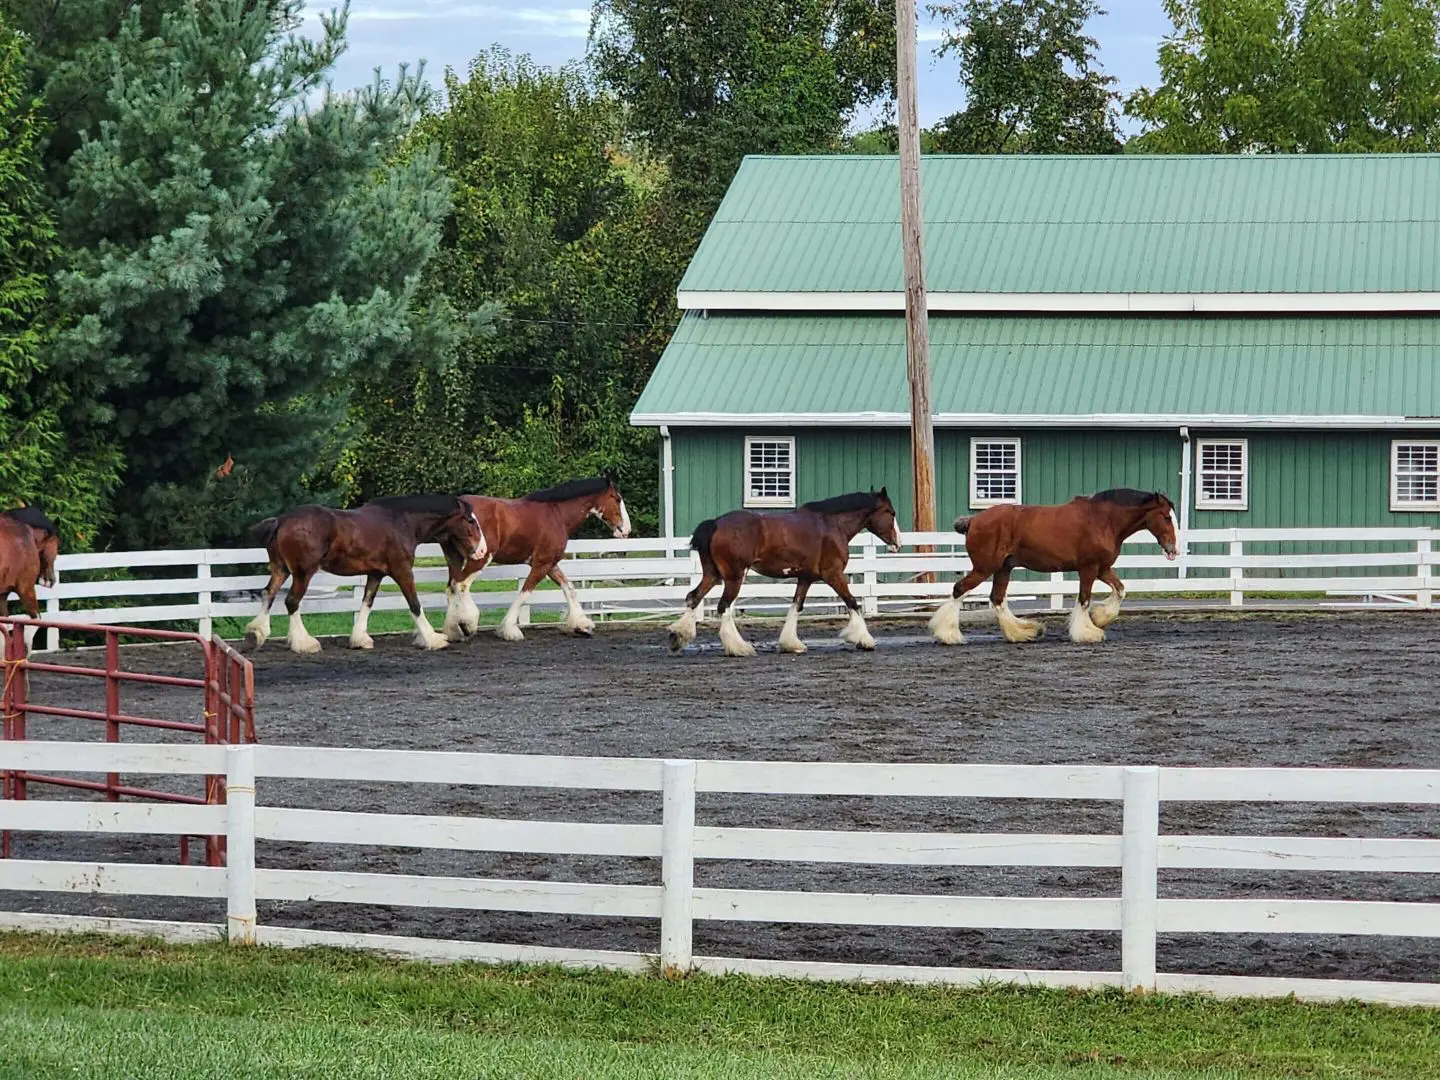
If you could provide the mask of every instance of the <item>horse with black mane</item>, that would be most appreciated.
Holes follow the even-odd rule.
[[[245,628],[250,647],[262,645],[270,634],[269,609],[288,576],[294,579],[285,601],[289,618],[288,645],[296,653],[320,652],[321,644],[305,629],[299,607],[313,575],[320,570],[340,576],[367,575],[362,604],[352,626],[350,647],[365,649],[374,647],[367,628],[369,614],[384,576],[394,579],[405,598],[416,627],[418,644],[427,649],[445,648],[449,643],[428,624],[417,597],[413,577],[414,552],[421,543],[434,542],[451,545],[476,559],[486,556],[486,537],[471,508],[460,497],[446,493],[381,497],[350,511],[315,505],[304,505],[253,525],[250,535],[267,549],[271,577],[264,591],[260,613]]]
[[[604,476],[572,480],[513,499],[468,495],[462,497],[479,519],[489,543],[488,555],[480,559],[444,543],[451,576],[444,632],[454,642],[478,630],[479,612],[469,591],[474,578],[491,562],[506,565],[530,564],[530,569],[496,634],[507,642],[524,640],[519,624],[520,611],[541,580],[548,576],[563,592],[567,602],[566,629],[588,637],[595,625],[583,612],[572,584],[559,567],[570,539],[588,517],[596,517],[610,528],[615,539],[629,537],[632,523],[614,478]]]
[[[9,617],[9,594],[14,591],[28,616],[40,618],[40,610],[35,591],[37,584],[52,588],[55,583],[55,565],[59,550],[59,536],[55,525],[39,508],[27,505],[0,513],[0,617]]]
[[[822,581],[835,591],[850,611],[849,621],[840,636],[863,651],[876,647],[846,580],[850,540],[866,528],[895,552],[901,543],[893,506],[884,487],[878,492],[857,492],[811,502],[789,512],[762,514],[740,509],[700,523],[692,535],[692,546],[699,554],[703,574],[701,582],[686,596],[686,610],[669,629],[671,650],[678,652],[695,639],[699,604],[719,581],[725,585],[717,610],[720,620],[720,637],[726,656],[751,656],[756,651],[738,632],[732,607],[749,568],[771,578],[794,578],[798,584],[777,645],[782,652],[801,653],[807,649],[798,636],[798,620],[810,585]]]
[[[1011,642],[1031,641],[1043,634],[1043,627],[1036,621],[1017,618],[1009,609],[1006,594],[1012,571],[1017,568],[1049,573],[1071,570],[1079,574],[1079,596],[1068,621],[1071,641],[1097,644],[1105,639],[1104,629],[1118,616],[1125,588],[1112,569],[1126,537],[1148,529],[1171,561],[1178,555],[1173,504],[1164,493],[1119,488],[1074,498],[1069,503],[1047,506],[1008,504],[992,506],[975,515],[958,517],[953,527],[966,538],[966,547],[973,569],[953,587],[952,598],[944,603],[929,621],[932,634],[942,645],[963,643],[959,622],[961,596],[993,575],[990,602],[1004,637]],[[1097,577],[1110,587],[1110,595],[1091,611],[1092,588]]]

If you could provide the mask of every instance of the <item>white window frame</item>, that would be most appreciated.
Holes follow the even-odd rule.
[[[1435,512],[1440,511],[1440,500],[1402,500],[1399,496],[1399,472],[1398,467],[1399,447],[1406,446],[1435,447],[1440,455],[1440,440],[1426,439],[1399,439],[1392,441],[1390,459],[1390,509],[1397,512],[1410,511],[1424,511]]]
[[[759,508],[772,507],[793,508],[796,504],[796,449],[794,436],[774,436],[759,435],[744,437],[744,492],[743,506],[747,508]],[[752,458],[751,449],[754,444],[783,444],[788,447],[789,467],[789,497],[757,496],[752,494]]]
[[[972,437],[970,441],[969,504],[971,508],[982,508],[996,505],[1017,504],[1022,501],[1022,448],[1021,439],[1017,437]],[[1015,452],[1015,497],[1007,499],[994,499],[981,497],[977,484],[977,450],[982,445],[1004,445],[1013,447]]]
[[[1249,507],[1249,488],[1250,466],[1248,439],[1243,438],[1196,439],[1195,482],[1195,509],[1200,510],[1230,510],[1247,511]],[[1219,499],[1204,495],[1204,482],[1206,475],[1204,460],[1204,451],[1207,446],[1237,446],[1241,449],[1240,479],[1241,483],[1241,494],[1239,499]]]

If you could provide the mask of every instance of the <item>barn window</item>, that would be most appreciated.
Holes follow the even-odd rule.
[[[793,437],[745,437],[745,493],[744,506],[749,507],[793,507],[795,503],[795,442]]]
[[[1017,503],[1021,501],[1020,439],[971,439],[971,481],[970,504],[973,508],[1005,503]]]
[[[1197,440],[1198,465],[1196,509],[1221,509],[1248,510],[1248,440],[1234,440]]]
[[[1392,443],[1391,482],[1391,510],[1440,510],[1440,441],[1397,441]]]

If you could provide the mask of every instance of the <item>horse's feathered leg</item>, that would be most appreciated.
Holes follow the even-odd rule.
[[[573,585],[558,566],[551,570],[548,576],[561,588],[567,602],[567,612],[565,622],[566,629],[570,632],[590,637],[595,628],[594,622],[585,614]]]
[[[717,612],[720,617],[719,635],[726,656],[745,657],[756,655],[754,647],[742,637],[736,625],[733,604],[739,592],[744,573],[743,569],[739,577],[726,579],[724,591],[718,605]]]
[[[951,598],[943,603],[931,617],[929,624],[932,636],[938,643],[946,645],[957,645],[965,643],[960,627],[961,597],[984,581],[988,574],[974,568],[965,577],[954,586]]]
[[[449,641],[442,635],[436,632],[426,617],[415,589],[412,566],[402,563],[396,565],[398,559],[390,558],[390,575],[395,581],[406,601],[416,628],[416,644],[428,650],[436,650],[448,647]]]
[[[1032,641],[1041,636],[1044,628],[1038,621],[1019,618],[1010,611],[1006,597],[1011,570],[1007,564],[995,574],[992,586],[990,601],[1003,636],[1010,642],[1019,643]]]
[[[1079,643],[1099,643],[1105,640],[1104,630],[1094,624],[1091,618],[1089,611],[1097,568],[1091,565],[1079,568],[1079,593],[1069,620],[1069,633],[1072,641]]]
[[[803,653],[808,650],[798,636],[798,617],[803,609],[804,603],[810,584],[809,580],[801,578],[797,583],[794,599],[788,613],[778,641],[778,647],[781,652],[797,654]]]
[[[447,608],[443,631],[448,640],[455,642],[477,632],[479,625],[479,610],[473,599],[471,588],[474,578],[490,564],[488,557],[472,574],[460,577],[463,567],[458,571],[452,567],[452,579],[447,585]]]
[[[515,598],[496,632],[499,637],[507,641],[517,642],[525,639],[519,623],[520,612],[537,586],[539,581],[548,574],[548,569],[538,568],[532,564],[531,569],[517,593]]]
[[[288,617],[287,644],[292,651],[302,655],[321,652],[321,643],[305,627],[299,609],[313,572],[296,572],[286,598],[286,606]]]
[[[1111,591],[1100,603],[1092,603],[1090,610],[1090,617],[1095,626],[1102,629],[1113,623],[1118,616],[1125,593],[1124,586],[1111,567],[1104,567],[1098,577],[1107,584]]]
[[[840,597],[850,611],[849,620],[840,633],[841,639],[863,651],[875,650],[875,642],[866,625],[860,610],[860,605],[851,593],[842,568],[839,572],[828,575],[825,581]]]
[[[383,579],[383,574],[368,574],[361,605],[354,619],[350,641],[351,648],[368,649],[373,648],[373,639],[368,633],[368,619],[377,593]]]
[[[687,594],[685,608],[681,615],[669,628],[669,645],[672,652],[679,652],[696,639],[699,608],[705,597],[721,579],[712,567],[707,566],[703,569],[701,582]]]
[[[290,574],[284,565],[272,560],[270,567],[271,575],[263,594],[260,613],[246,625],[245,634],[249,647],[258,648],[269,638],[271,630],[269,612],[280,589]]]

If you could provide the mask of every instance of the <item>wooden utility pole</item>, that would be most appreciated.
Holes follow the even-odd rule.
[[[926,292],[924,280],[916,69],[917,26],[915,0],[897,0],[897,67],[898,131],[901,187],[901,233],[906,288],[907,368],[909,385],[913,487],[913,530],[923,532],[935,531],[934,446],[931,405]]]

